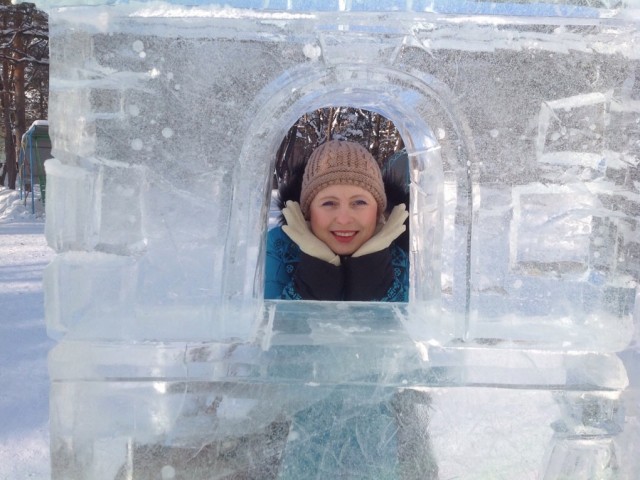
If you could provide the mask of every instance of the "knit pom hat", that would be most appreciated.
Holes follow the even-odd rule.
[[[300,201],[301,209],[304,215],[308,219],[311,202],[322,189],[332,185],[353,185],[363,188],[372,194],[378,205],[378,213],[382,214],[385,210],[387,201],[384,186],[380,169],[376,161],[366,148],[357,143],[348,141],[333,140],[322,144],[313,151],[305,168],[302,183]]]

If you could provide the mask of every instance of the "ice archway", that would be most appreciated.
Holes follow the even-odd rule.
[[[234,210],[231,217],[225,273],[226,299],[233,299],[241,292],[248,297],[252,287],[256,290],[256,297],[261,298],[260,260],[250,253],[260,251],[265,211],[254,207],[264,202],[266,186],[273,168],[273,154],[290,125],[304,113],[326,106],[350,105],[378,112],[393,121],[405,141],[410,160],[412,208],[412,264],[411,301],[438,301],[441,291],[440,272],[443,223],[443,187],[446,170],[454,175],[457,198],[458,231],[460,250],[455,253],[461,264],[469,264],[469,220],[472,216],[471,189],[475,151],[464,116],[455,106],[453,95],[443,82],[419,71],[405,71],[368,65],[337,64],[329,67],[312,63],[284,73],[258,96],[253,121],[248,129],[240,158],[234,173]],[[455,290],[460,294],[458,309],[465,312],[467,305],[464,296],[468,279],[458,271]],[[246,171],[262,171],[261,183],[242,182]],[[253,242],[249,244],[240,241],[237,233],[251,231]],[[433,128],[434,123],[439,129],[439,140]],[[243,277],[236,270],[247,272]]]

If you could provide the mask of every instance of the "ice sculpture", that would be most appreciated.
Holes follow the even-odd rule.
[[[58,254],[46,272],[46,314],[49,333],[60,341],[51,353],[51,447],[54,479],[255,479],[348,478],[573,479],[638,478],[639,460],[637,309],[640,239],[638,232],[640,137],[640,12],[624,2],[491,3],[458,1],[238,0],[221,5],[176,3],[43,0],[39,5],[50,13],[51,76],[50,121],[55,160],[48,161],[47,240]],[[398,125],[407,146],[411,173],[411,295],[408,305],[263,301],[262,272],[273,157],[279,143],[296,118],[318,107],[354,105],[381,113]]]

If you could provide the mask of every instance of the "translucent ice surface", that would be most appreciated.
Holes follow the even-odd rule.
[[[495,3],[452,1],[227,1],[224,5],[202,2],[81,2],[54,0],[39,3],[50,14],[50,127],[54,159],[48,161],[47,240],[58,253],[45,275],[48,332],[60,341],[51,353],[51,445],[54,479],[347,479],[635,479],[640,468],[638,284],[640,269],[640,11],[634,2]],[[283,137],[298,118],[316,108],[348,105],[376,111],[395,123],[405,141],[410,167],[410,301],[400,304],[263,301],[263,264],[275,155]]]

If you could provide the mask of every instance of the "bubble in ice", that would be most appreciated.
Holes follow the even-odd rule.
[[[175,478],[175,474],[176,472],[174,467],[170,465],[166,465],[162,467],[161,472],[161,476],[162,480],[168,480],[173,479]]]
[[[141,139],[137,138],[131,141],[131,147],[132,149],[137,151],[142,150],[143,146],[143,142]]]
[[[179,90],[181,89],[181,85],[180,84],[176,84],[174,87],[175,90]]]
[[[144,49],[144,45],[142,41],[138,40],[135,40],[132,45],[132,49],[136,52],[142,52]]]
[[[514,289],[519,289],[521,288],[523,284],[522,280],[518,279],[514,281],[513,286]]]
[[[489,133],[492,138],[497,138],[499,135],[499,130],[495,129],[491,129]]]
[[[163,129],[162,132],[163,137],[167,138],[171,138],[175,132],[170,128],[167,127]]]
[[[321,54],[321,50],[320,46],[313,44],[305,44],[303,48],[303,54],[308,58],[312,60],[314,60],[319,58]]]
[[[128,109],[128,113],[132,116],[138,116],[140,113],[140,108],[136,105],[129,105]]]
[[[153,382],[153,387],[156,392],[164,394],[167,390],[167,386],[165,382]]]
[[[446,133],[445,129],[440,127],[441,128],[437,128],[436,133],[438,140],[442,140],[446,137]]]
[[[146,58],[146,52],[143,51],[139,53],[139,57],[143,59]]]

